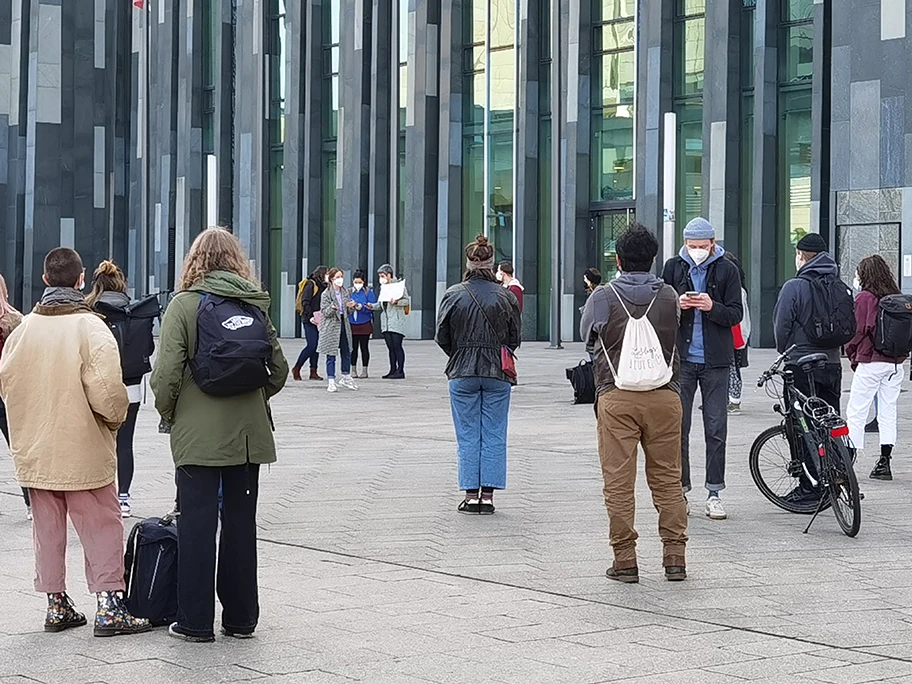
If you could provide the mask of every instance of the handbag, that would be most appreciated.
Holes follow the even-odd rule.
[[[501,345],[501,368],[503,373],[509,378],[515,380],[517,377],[514,352],[507,345]],[[470,295],[479,309],[492,332],[497,338],[497,332],[477,298],[467,284],[463,283],[464,288]]]

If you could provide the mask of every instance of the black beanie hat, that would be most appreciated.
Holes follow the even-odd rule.
[[[796,248],[799,250],[815,254],[828,251],[828,246],[824,238],[817,233],[808,233],[798,241]]]
[[[600,273],[597,269],[593,268],[589,268],[584,272],[584,276],[593,286],[597,286],[601,283],[602,277]]]

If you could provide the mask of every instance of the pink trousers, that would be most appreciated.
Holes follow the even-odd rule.
[[[42,593],[58,593],[66,590],[67,514],[71,519],[83,547],[88,588],[91,593],[107,591],[123,591],[125,587],[123,558],[124,554],[123,521],[119,505],[116,487],[114,483],[102,488],[85,491],[66,491],[30,490],[33,519],[33,537],[36,566],[35,590]]]

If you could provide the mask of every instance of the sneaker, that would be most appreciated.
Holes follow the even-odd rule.
[[[338,391],[338,388],[336,383],[334,379],[330,379],[328,382],[328,386],[327,391],[331,393],[334,393]]]
[[[730,400],[728,404],[728,414],[736,414],[740,413],[741,409],[741,405],[740,401],[735,402],[735,401]]]
[[[123,599],[122,592],[98,592],[97,597],[98,606],[95,619],[94,636],[99,637],[107,637],[134,634],[150,631],[153,627],[148,619],[134,617],[126,607]]]
[[[808,490],[799,485],[784,496],[783,499],[787,502],[798,505],[807,506],[818,504],[821,496],[819,492],[815,490],[814,491]]]
[[[225,627],[221,627],[221,634],[226,637],[238,639],[251,639],[255,637],[254,631],[246,632],[239,632],[231,630]]]
[[[190,643],[211,643],[215,641],[215,636],[198,636],[189,633],[176,622],[170,625],[168,632],[169,636]]]
[[[351,375],[347,375],[342,377],[338,384],[341,387],[354,391],[358,391],[358,386]]]
[[[707,499],[705,513],[707,517],[713,520],[723,520],[728,518],[720,498],[717,496],[712,496]]]
[[[33,520],[33,515],[31,505],[27,506],[26,514],[26,518],[29,522]]]
[[[119,501],[120,505],[121,514],[124,519],[131,517],[131,505],[129,497],[121,497]]]
[[[54,633],[63,631],[67,629],[83,626],[87,624],[86,616],[76,611],[73,603],[69,596],[65,593],[48,594],[48,608],[44,627],[44,631]]]
[[[390,375],[388,379],[395,380],[403,380],[405,379],[405,375],[403,371],[399,371],[391,374]]]
[[[621,569],[617,569],[614,564],[606,570],[606,578],[623,583],[638,583],[639,580],[637,567]]]

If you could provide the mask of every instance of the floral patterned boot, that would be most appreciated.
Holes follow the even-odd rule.
[[[65,592],[48,594],[48,605],[46,619],[44,628],[46,632],[60,632],[70,628],[83,626],[87,624],[86,616],[76,611],[73,602]]]
[[[148,631],[153,628],[148,619],[134,617],[128,610],[124,602],[122,592],[98,592],[97,597],[98,606],[95,619],[94,636],[99,637],[105,637],[139,633]]]

